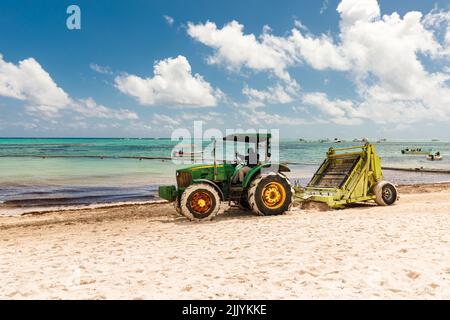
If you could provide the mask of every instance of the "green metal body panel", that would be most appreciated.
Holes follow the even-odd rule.
[[[159,197],[166,200],[171,201],[169,202],[175,201],[178,194],[177,191],[176,186],[160,186],[159,189]]]
[[[229,182],[235,173],[236,165],[224,163],[226,164],[218,164],[215,166],[212,164],[204,165],[204,164],[188,166],[188,167],[177,170],[176,175],[178,176],[183,173],[190,174],[192,178],[190,183],[184,186],[177,185],[177,191],[179,198],[181,195],[188,186],[192,184],[201,183],[205,180],[209,181],[219,188],[224,196],[225,201],[229,194]]]
[[[244,188],[248,188],[250,184],[254,177],[260,173],[262,169],[270,167],[273,164],[269,163],[265,163],[251,169],[247,174],[244,179],[243,186]],[[284,164],[279,164],[278,167],[278,172],[288,172],[291,170]]]
[[[376,199],[373,190],[375,184],[383,179],[380,158],[376,153],[374,146],[370,144],[363,145],[365,146],[337,149],[330,148],[327,153],[327,157],[319,168],[306,188],[302,199],[313,201],[323,202],[332,207],[340,207],[350,203],[369,201]],[[356,149],[360,149],[360,152],[343,152]],[[340,171],[336,169],[344,168]],[[334,176],[337,179],[333,180]]]

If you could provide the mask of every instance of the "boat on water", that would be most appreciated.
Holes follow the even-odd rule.
[[[198,158],[203,156],[203,152],[195,152],[197,153],[192,152],[175,151],[172,155],[173,158],[190,158],[194,157]]]
[[[369,142],[368,138],[365,138],[365,137],[361,139],[354,138],[352,142],[363,143],[367,143]]]
[[[334,137],[333,143],[342,143],[343,141],[341,139],[335,138]]]
[[[432,161],[439,161],[443,160],[443,158],[441,154],[439,153],[441,152],[437,152],[435,153],[431,153],[427,155],[427,160]]]
[[[401,149],[401,153],[407,155],[428,155],[430,152],[430,150],[425,150],[421,148],[407,148],[402,150]]]
[[[383,138],[381,139],[380,139],[376,142],[379,143],[387,142],[387,139]]]
[[[177,150],[173,150],[172,153],[172,158],[174,159],[178,158],[179,159],[203,159],[203,151],[195,152],[194,153],[195,147],[195,145],[191,144],[193,145],[179,145]]]

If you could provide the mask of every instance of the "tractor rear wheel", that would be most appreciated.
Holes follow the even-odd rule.
[[[264,174],[259,176],[253,180],[248,191],[248,200],[251,210],[255,213],[262,216],[280,215],[290,210],[294,202],[294,190],[288,178],[279,173],[270,173],[268,174]]]
[[[215,188],[207,184],[193,184],[186,188],[181,197],[180,202],[181,214],[190,220],[195,221],[205,221],[213,219],[218,214],[221,204],[221,200],[219,195]]]
[[[385,181],[381,181],[376,184],[374,188],[374,192],[376,197],[375,201],[378,205],[383,206],[388,206],[392,205],[396,202],[398,197],[398,193],[396,188],[392,183]]]

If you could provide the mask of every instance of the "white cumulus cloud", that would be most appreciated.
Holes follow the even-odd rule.
[[[221,28],[217,28],[216,24],[209,21],[203,24],[201,23],[197,24],[189,23],[187,31],[190,36],[200,42],[214,49],[215,53],[207,59],[210,64],[217,64],[226,66],[229,70],[238,70],[243,67],[258,71],[271,71],[278,77],[286,81],[290,81],[290,76],[286,70],[288,66],[292,65],[296,62],[296,58],[291,53],[293,49],[292,44],[284,39],[273,36],[269,33],[271,28],[264,28],[263,33],[258,39],[254,34],[244,34],[243,30],[244,26],[236,21],[232,21]]]
[[[350,100],[342,100],[340,99],[330,100],[325,93],[319,92],[305,94],[302,98],[302,102],[307,105],[311,106],[315,108],[320,112],[325,115],[327,119],[337,124],[346,125],[351,125],[358,124],[362,123],[362,118],[364,118],[355,107],[354,103]]]
[[[450,56],[450,11],[441,10],[436,7],[432,11],[425,15],[423,20],[425,27],[432,29],[436,35],[443,37],[444,41],[442,49],[440,53],[445,56]]]
[[[375,20],[380,17],[380,8],[376,0],[343,0],[338,4],[337,10],[341,16],[341,21],[344,27],[346,26],[353,25],[360,21],[366,22],[370,22]]]
[[[300,89],[298,85],[295,81],[291,81],[290,85],[284,86],[278,83],[277,85],[269,87],[265,90],[260,90],[252,88],[245,86],[241,92],[248,98],[248,102],[246,104],[247,107],[262,107],[268,104],[285,104],[293,102],[298,95]]]
[[[63,107],[68,105],[71,101],[67,93],[55,83],[50,76],[34,58],[29,58],[21,61],[17,64],[4,61],[3,57],[0,53],[0,96],[9,97],[25,101],[29,103],[39,105],[51,107]]]
[[[335,48],[343,52],[346,59],[350,64],[350,68],[353,80],[358,90],[361,103],[358,107],[361,113],[367,114],[373,120],[384,123],[395,122],[414,122],[425,118],[432,119],[437,117],[443,120],[450,120],[450,111],[448,107],[450,100],[450,89],[446,83],[448,76],[441,72],[429,72],[420,58],[419,54],[427,56],[431,59],[435,58],[441,49],[441,45],[434,36],[433,31],[426,28],[421,12],[412,11],[407,13],[402,17],[395,12],[389,15],[380,16],[380,9],[377,0],[356,1],[352,0],[343,0],[337,8],[341,16],[341,41]]]
[[[424,18],[421,12],[414,11],[408,12],[402,17],[396,12],[382,16],[378,2],[374,0],[342,0],[337,9],[341,17],[339,41],[335,41],[327,35],[303,35],[299,30],[293,30],[290,38],[302,60],[317,70],[329,69],[347,72],[354,83],[358,99],[345,109],[342,100],[330,101],[322,94],[313,94],[304,96],[303,101],[308,102],[332,118],[334,122],[346,123],[359,122],[364,118],[380,123],[412,123],[425,119],[438,119],[450,122],[450,88],[448,84],[449,76],[445,71],[429,72],[421,59],[421,55],[433,60],[445,57],[446,34],[442,44],[437,40],[433,26],[446,24],[450,15],[445,11],[435,10]]]
[[[106,119],[127,120],[135,120],[139,119],[138,115],[134,112],[127,109],[115,109],[109,108],[95,102],[94,98],[89,98],[85,99],[81,99],[77,102],[73,104],[72,110],[79,113],[84,116],[88,118],[102,118]]]
[[[239,70],[244,67],[256,71],[269,71],[288,83],[294,81],[289,74],[289,68],[304,63],[319,71],[328,69],[346,73],[354,85],[356,98],[352,103],[352,113],[341,108],[342,101],[334,101],[315,93],[301,99],[305,101],[322,98],[313,105],[325,114],[342,123],[359,122],[366,118],[379,123],[413,123],[424,119],[450,121],[450,96],[448,59],[450,58],[450,11],[434,9],[424,16],[421,12],[411,11],[402,16],[395,12],[382,15],[380,6],[377,0],[342,0],[337,8],[340,18],[339,30],[337,35],[324,34],[316,35],[310,33],[307,28],[296,26],[285,36],[276,36],[271,33],[270,27],[265,27],[261,35],[245,34],[243,25],[233,20],[219,29],[214,22],[188,24],[188,35],[215,50],[208,59],[209,63],[223,65],[232,70]],[[248,97],[250,105],[257,106],[290,100],[278,86],[273,86],[264,91],[247,87],[243,88],[243,94]],[[432,71],[423,61],[424,57],[439,66],[445,60],[447,65]],[[342,113],[346,114],[342,116],[330,113]],[[330,108],[328,114],[325,108]]]
[[[61,117],[63,112],[80,114],[85,117],[94,118],[104,118],[122,120],[129,120],[138,119],[137,114],[127,109],[112,109],[98,104],[91,98],[76,101],[69,96],[64,90],[57,85],[51,77],[34,58],[29,58],[21,61],[17,64],[4,61],[2,55],[0,55],[0,96],[8,97],[24,101],[26,113],[38,118],[52,119]]]
[[[289,40],[295,49],[294,54],[296,55],[298,60],[304,61],[317,70],[332,69],[344,71],[349,69],[350,65],[345,56],[345,52],[343,52],[342,48],[336,46],[332,38],[327,35],[321,35],[320,37],[316,37],[309,35],[304,35],[300,30],[292,29],[292,35]]]
[[[154,66],[154,73],[153,77],[144,78],[134,75],[122,75],[115,78],[115,86],[122,92],[136,99],[141,105],[158,105],[179,106],[202,107],[214,107],[223,96],[223,94],[219,89],[215,89],[198,74],[192,74],[190,65],[188,61],[185,57],[181,55],[175,58],[169,58],[156,62]]]
[[[250,112],[239,111],[243,119],[246,119],[246,124],[250,123],[255,126],[258,126],[262,124],[271,125],[288,125],[292,126],[309,124],[312,123],[302,118],[297,118],[289,116],[284,116],[276,113],[257,110],[252,110],[254,111]]]
[[[25,106],[25,109],[28,114],[38,118],[51,119],[62,117],[64,113],[67,114],[77,114],[76,118],[88,119],[93,118],[123,120],[135,120],[139,119],[138,115],[134,112],[127,109],[116,109],[107,107],[98,103],[92,98],[85,99],[80,99],[76,101],[72,101],[69,105],[65,107],[42,105],[29,105]]]
[[[276,36],[271,34],[271,30],[267,25],[263,30],[262,34],[258,37],[253,34],[244,34],[244,26],[236,21],[232,21],[221,28],[217,27],[215,23],[209,21],[203,24],[188,23],[188,33],[191,37],[215,50],[214,54],[207,59],[210,64],[224,65],[230,70],[238,71],[243,67],[256,71],[269,71],[288,83],[293,81],[287,69],[298,64],[304,60],[317,69],[335,68],[341,70],[348,70],[349,64],[343,55],[342,50],[335,45],[333,39],[326,35],[316,37],[305,35],[307,28],[297,21],[290,34],[286,36]]]

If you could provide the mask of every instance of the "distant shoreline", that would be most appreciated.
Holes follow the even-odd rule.
[[[172,140],[172,137],[47,137],[44,136],[40,137],[0,137],[0,139],[19,139],[17,140],[29,139],[62,140],[60,139],[73,140],[81,139],[92,140]],[[324,139],[321,137],[307,139],[304,141],[300,141],[298,137],[280,137],[280,141],[295,141],[301,144],[316,143],[320,143],[326,145],[333,145],[339,147],[339,145],[350,143],[351,144],[363,144],[363,142],[359,142],[353,141],[353,138],[343,138],[341,143],[334,143],[332,140],[324,142],[319,142]],[[446,143],[450,142],[450,140],[442,139],[437,140],[433,138],[419,139],[387,139],[387,141],[380,142],[376,139],[369,139],[369,143],[375,144],[398,143]],[[174,140],[172,141],[176,142],[179,140]]]

